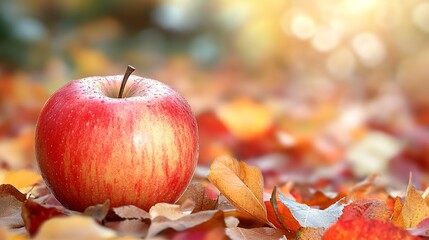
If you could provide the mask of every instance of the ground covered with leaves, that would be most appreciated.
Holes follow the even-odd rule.
[[[339,192],[324,193],[320,191],[314,191],[288,183],[272,190],[265,188],[262,172],[257,168],[227,156],[216,159],[211,165],[208,180],[197,176],[176,204],[158,203],[147,212],[134,206],[126,206],[110,208],[109,201],[99,205],[88,207],[83,213],[70,211],[60,205],[40,181],[41,177],[30,171],[9,172],[6,177],[6,181],[12,184],[0,184],[0,222],[3,227],[0,233],[4,239],[25,239],[31,237],[35,239],[218,239],[416,239],[428,237],[429,225],[429,192],[421,193],[410,183],[403,197],[391,195],[386,188],[377,183],[377,176],[372,176],[354,185]],[[27,189],[25,194],[15,188]]]
[[[40,88],[25,81],[4,81],[0,89],[13,109],[22,109],[8,112],[0,131],[4,137],[0,142],[0,239],[247,239],[423,239],[429,236],[429,214],[428,163],[429,136],[425,128],[426,118],[414,115],[404,103],[406,98],[395,88],[389,88],[378,97],[364,102],[354,103],[341,107],[336,96],[324,97],[315,102],[297,103],[288,98],[256,98],[241,96],[228,98],[207,110],[196,112],[200,138],[200,151],[199,162],[193,179],[187,190],[175,204],[159,203],[151,208],[148,212],[133,206],[110,207],[109,201],[90,207],[81,213],[68,210],[59,203],[44,184],[34,160],[34,123],[41,108],[48,95]],[[30,92],[35,100],[33,105],[22,104],[19,92],[24,90]]]

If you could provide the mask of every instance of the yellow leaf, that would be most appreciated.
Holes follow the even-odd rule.
[[[271,127],[273,119],[273,115],[270,109],[262,104],[248,98],[237,98],[230,102],[226,103],[222,105],[217,109],[216,113],[219,118],[227,127],[233,134],[239,138],[244,140],[252,138],[264,133]]]
[[[262,173],[258,168],[249,166],[243,162],[239,162],[231,157],[225,156],[216,159],[212,164],[210,170],[209,179],[232,204],[238,209],[254,217],[260,221],[266,223],[268,222],[267,217],[267,211],[263,199],[263,185],[264,183]]]
[[[393,219],[392,217],[392,222],[396,225],[403,228],[414,228],[423,220],[429,217],[429,207],[426,203],[426,201],[421,195],[415,188],[415,187],[409,184],[405,198],[404,204],[403,204],[402,208],[397,204],[395,202],[395,208],[400,209],[399,215],[394,214]]]
[[[42,177],[37,173],[29,170],[23,169],[16,171],[9,171],[5,172],[4,178],[2,184],[10,184],[14,186],[15,188],[20,189],[30,187],[37,183],[41,181]]]

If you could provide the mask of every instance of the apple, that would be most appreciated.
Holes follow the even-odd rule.
[[[193,175],[198,160],[198,132],[196,120],[186,100],[170,87],[157,81],[136,76],[130,76],[135,69],[129,65],[125,76],[108,76],[90,77],[72,81],[53,94],[45,104],[39,116],[35,132],[37,162],[47,186],[58,200],[66,207],[73,210],[82,211],[89,206],[102,203],[109,199],[111,207],[126,205],[134,205],[146,210],[158,202],[174,203],[186,189]]]

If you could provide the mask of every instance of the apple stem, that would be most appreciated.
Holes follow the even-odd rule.
[[[122,98],[126,83],[129,77],[135,70],[135,68],[129,65],[128,65],[122,81],[120,89],[118,96],[118,98]]]

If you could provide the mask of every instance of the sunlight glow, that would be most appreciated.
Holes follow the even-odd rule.
[[[310,38],[315,34],[316,30],[316,25],[314,21],[311,17],[303,15],[297,15],[299,16],[294,17],[292,23],[291,29],[293,34],[298,38],[302,39],[306,39]]]

